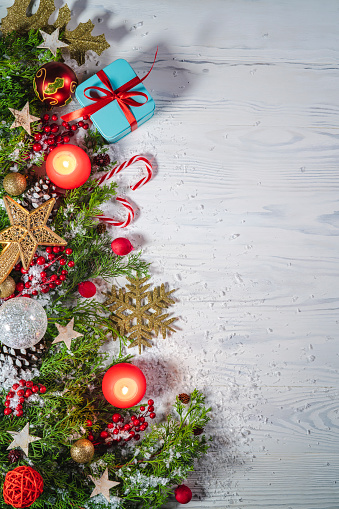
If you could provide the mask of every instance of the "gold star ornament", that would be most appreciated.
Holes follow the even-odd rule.
[[[41,438],[32,436],[29,433],[29,421],[25,426],[20,432],[8,431],[8,433],[12,435],[13,439],[14,439],[8,447],[7,450],[20,447],[26,455],[27,456],[28,456],[28,452],[29,444],[38,440],[41,440]]]
[[[47,221],[55,202],[54,197],[36,209],[30,212],[25,209],[9,196],[5,196],[3,200],[10,220],[11,226],[0,232],[0,244],[5,244],[5,247],[1,253],[0,258],[0,284],[4,281],[20,258],[24,269],[28,270],[36,250],[39,245],[51,246],[64,246],[68,243],[46,226]]]
[[[57,49],[60,48],[68,47],[68,44],[65,43],[59,40],[59,28],[58,28],[50,34],[50,35],[41,30],[39,30],[39,31],[42,36],[44,40],[44,42],[40,45],[36,47],[38,48],[45,49],[49,49],[56,58],[57,54]]]
[[[63,326],[59,324],[55,324],[59,332],[59,334],[54,340],[51,344],[55,344],[63,341],[69,350],[71,346],[72,339],[83,336],[83,334],[79,333],[78,332],[73,330],[74,322],[74,316],[66,326]]]
[[[29,102],[27,102],[22,110],[16,110],[12,108],[8,108],[14,116],[15,117],[15,121],[13,123],[10,128],[12,129],[18,127],[23,127],[30,136],[31,134],[30,123],[33,122],[41,120],[39,119],[41,118],[30,115],[29,110]]]
[[[108,469],[107,467],[100,479],[96,479],[91,476],[89,476],[95,485],[96,486],[92,493],[90,497],[91,498],[99,494],[101,494],[105,497],[108,502],[110,502],[110,496],[109,492],[110,488],[111,488],[121,483],[117,482],[108,480]]]

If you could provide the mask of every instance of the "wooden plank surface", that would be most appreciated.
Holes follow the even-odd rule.
[[[94,34],[104,31],[112,47],[99,58],[91,55],[85,66],[77,71],[82,79],[117,58],[126,58],[141,77],[149,69],[157,44],[159,49],[158,61],[146,84],[157,104],[156,117],[111,148],[112,155],[121,162],[137,152],[154,156],[158,174],[148,185],[129,196],[139,208],[138,219],[125,233],[151,263],[154,283],[167,282],[178,289],[175,314],[182,316],[177,333],[167,340],[157,339],[152,350],[144,353],[137,362],[147,371],[150,392],[161,402],[159,415],[167,409],[176,393],[195,387],[205,390],[214,417],[207,431],[215,438],[210,454],[197,464],[197,470],[187,482],[195,494],[188,508],[295,509],[337,509],[339,504],[338,355],[339,141],[339,3],[335,0],[254,0],[180,0],[116,0],[93,0],[89,2],[70,1],[77,22],[91,18],[97,25]],[[133,172],[120,177],[121,190],[125,189]],[[10,1],[3,1],[0,10],[1,18]],[[166,507],[178,507],[173,500]],[[113,203],[106,210],[115,211]]]

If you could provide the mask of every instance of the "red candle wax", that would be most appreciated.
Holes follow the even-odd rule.
[[[60,188],[67,189],[72,189],[77,188],[84,184],[90,176],[91,168],[90,160],[86,152],[79,147],[74,145],[69,144],[67,145],[61,145],[53,150],[48,156],[46,160],[46,172],[51,181]]]
[[[143,397],[146,391],[146,380],[144,375],[140,369],[133,365],[128,363],[120,363],[108,369],[103,378],[102,387],[104,396],[109,403],[118,408],[129,408],[137,404]]]

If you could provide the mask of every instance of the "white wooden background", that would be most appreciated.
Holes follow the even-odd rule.
[[[339,505],[338,367],[338,340],[339,116],[339,4],[337,0],[170,0],[90,0],[70,0],[77,23],[91,18],[97,25],[94,34],[104,31],[112,47],[99,58],[92,55],[80,72],[92,73],[117,58],[126,58],[141,77],[148,69],[158,44],[160,53],[154,70],[145,84],[157,103],[156,117],[111,148],[113,157],[121,161],[138,152],[155,156],[158,174],[148,185],[129,196],[139,208],[139,219],[123,233],[144,250],[144,258],[151,262],[154,283],[165,281],[178,289],[175,313],[181,317],[178,332],[169,339],[156,339],[154,348],[136,361],[147,373],[149,392],[160,404],[159,418],[176,393],[196,387],[204,390],[213,409],[213,421],[206,431],[216,438],[209,455],[197,465],[197,471],[186,481],[195,494],[188,508],[295,509],[337,509]],[[2,0],[1,18],[10,1]],[[123,188],[133,171],[120,182]],[[166,507],[178,507],[172,501]]]

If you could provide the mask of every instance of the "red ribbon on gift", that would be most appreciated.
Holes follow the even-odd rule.
[[[66,121],[71,121],[84,116],[85,115],[91,115],[115,100],[117,101],[131,127],[131,131],[135,130],[138,126],[135,117],[128,106],[139,107],[146,103],[149,97],[144,93],[130,90],[146,79],[152,70],[157,56],[158,48],[157,48],[152,66],[146,75],[141,79],[137,76],[120,87],[114,90],[106,73],[102,69],[96,74],[100,80],[107,88],[105,88],[94,86],[87,87],[84,91],[84,96],[88,99],[92,100],[95,103],[86,106],[75,111],[64,115],[61,118]],[[104,94],[105,96],[93,97],[86,95],[87,90],[97,90]],[[140,103],[131,98],[136,96],[142,97],[146,99],[145,102]]]

